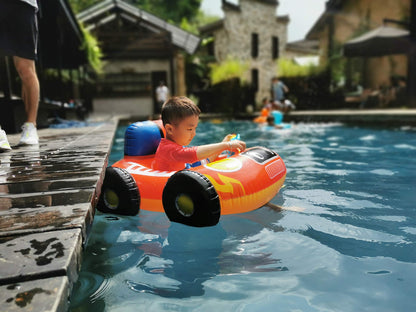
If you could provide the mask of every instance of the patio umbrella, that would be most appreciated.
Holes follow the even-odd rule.
[[[395,54],[407,54],[410,47],[410,32],[407,30],[385,26],[381,26],[349,41],[344,44],[344,56],[349,57],[374,57]]]

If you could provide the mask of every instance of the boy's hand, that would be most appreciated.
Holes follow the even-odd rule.
[[[228,141],[228,150],[230,150],[232,152],[237,152],[239,153],[245,150],[246,146],[246,143],[242,141],[238,140],[231,140],[233,141]]]
[[[231,141],[231,139],[236,135],[234,134],[229,134],[225,136],[222,142],[227,142]]]

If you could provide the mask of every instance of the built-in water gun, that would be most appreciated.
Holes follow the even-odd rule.
[[[240,134],[232,134],[230,141],[236,140],[240,140]],[[228,157],[232,156],[233,154],[234,156],[234,153],[230,151],[226,150],[228,151],[225,151],[225,153],[227,156]]]

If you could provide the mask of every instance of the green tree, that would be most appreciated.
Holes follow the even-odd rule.
[[[93,5],[103,0],[69,0],[69,2],[74,13],[76,14]]]
[[[154,14],[162,19],[170,21],[177,25],[181,23],[183,18],[185,18],[189,21],[193,21],[196,17],[202,0],[131,0],[130,2],[140,8]]]
[[[95,72],[100,73],[103,65],[101,60],[103,56],[102,52],[99,46],[97,39],[87,30],[83,27],[81,25],[81,29],[84,35],[84,42],[82,48],[86,50],[88,60],[90,65],[94,70]]]
[[[199,15],[198,13],[201,2],[201,0],[124,0],[130,3],[163,19],[172,22],[177,25],[181,23],[183,18],[191,22],[197,20]],[[104,0],[68,0],[73,10],[76,14],[97,3]]]

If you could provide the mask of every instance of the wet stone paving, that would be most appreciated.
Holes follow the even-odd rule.
[[[13,151],[0,153],[0,311],[64,311],[68,309],[72,285],[77,279],[81,263],[82,247],[85,242],[93,220],[95,203],[98,199],[109,152],[117,123],[115,119],[99,123],[89,127],[62,129],[42,129],[38,131],[41,144],[34,146],[16,146],[20,134],[7,135]]]

